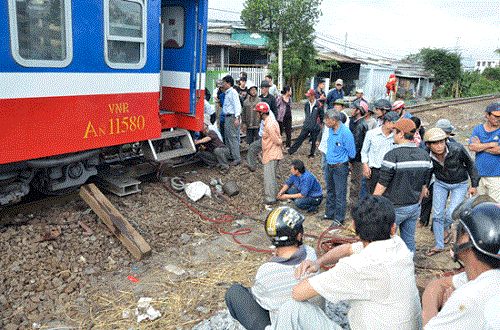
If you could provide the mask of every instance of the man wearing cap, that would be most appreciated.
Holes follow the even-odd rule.
[[[383,116],[392,109],[392,106],[390,101],[386,99],[379,99],[374,102],[374,112],[377,119],[377,122],[379,126],[381,126],[383,122]]]
[[[486,107],[486,122],[475,127],[472,133],[468,150],[476,152],[475,162],[481,177],[478,188],[478,194],[486,194],[492,198],[498,203],[500,203],[500,115],[500,103],[492,103]]]
[[[225,118],[224,131],[224,137],[228,147],[229,147],[233,161],[230,165],[236,166],[241,163],[240,146],[240,126],[241,104],[239,96],[235,89],[233,88],[234,80],[230,75],[223,77],[223,90],[225,95],[222,110]]]
[[[465,148],[460,144],[448,141],[445,132],[439,128],[435,127],[427,131],[424,138],[426,150],[430,154],[433,164],[433,173],[435,176],[435,180],[433,184],[433,196],[432,201],[433,215],[433,232],[435,236],[435,246],[427,252],[427,257],[444,251],[444,245],[449,235],[449,228],[453,222],[452,219],[452,213],[455,209],[466,197],[467,192],[474,197],[479,181],[479,175],[477,169]],[[450,198],[448,209],[446,209],[448,195]],[[468,191],[469,185],[469,177],[471,182],[471,187]]]
[[[453,142],[458,142],[451,136],[456,135],[452,132],[455,128],[448,119],[440,119],[436,122],[435,127],[438,128],[442,129],[445,133],[448,141]]]
[[[270,111],[268,104],[261,102],[256,105],[255,110],[263,122],[262,145],[262,162],[264,166],[264,191],[265,195],[264,202],[266,204],[271,205],[276,203],[278,191],[277,178],[278,161],[283,158],[282,147],[282,141],[278,123],[275,118],[269,115]]]
[[[363,97],[364,92],[363,89],[359,88],[357,88],[355,92],[355,99],[353,101],[353,105],[355,105],[355,103],[360,103],[358,102],[363,101],[368,104],[368,100],[367,102]]]
[[[498,295],[500,295],[500,221],[500,206],[487,196],[477,196],[466,201],[453,212],[453,218],[457,220],[453,225],[453,242],[452,253],[454,261],[463,264],[464,272],[452,276],[444,277],[431,281],[427,286],[422,296],[422,314],[424,330],[473,329],[497,329],[488,324],[491,319],[493,312],[488,306],[496,300],[498,305]]]
[[[394,125],[395,132],[393,137],[396,144],[394,148],[386,153],[381,164],[380,177],[375,189],[374,195],[383,195],[389,199],[395,205],[396,219],[396,223],[399,227],[400,231],[400,235],[410,251],[415,252],[415,232],[416,226],[420,213],[420,202],[426,192],[426,187],[429,183],[431,177],[432,167],[432,162],[428,153],[422,149],[417,147],[413,142],[416,125],[412,120],[405,118],[401,118]]]
[[[271,85],[267,79],[261,82],[261,94],[259,97],[261,102],[264,102],[268,104],[275,117],[278,115],[278,111],[277,106],[276,99],[274,95],[270,93],[270,89]]]
[[[395,101],[392,107],[392,111],[393,111],[397,112],[401,119],[402,118],[407,118],[409,119],[413,116],[409,112],[405,110],[405,102],[402,100],[398,100],[396,101]]]
[[[360,100],[354,104],[354,108],[350,120],[349,128],[353,135],[356,148],[356,158],[350,159],[351,171],[350,202],[354,204],[359,197],[362,175],[361,151],[368,128],[364,120],[364,116],[368,110],[368,105],[364,100]]]
[[[309,89],[309,91],[305,94],[307,101],[304,108],[305,116],[302,129],[294,144],[290,147],[288,151],[290,155],[294,154],[302,144],[305,139],[310,135],[312,142],[311,147],[309,155],[310,158],[314,157],[316,146],[316,141],[319,134],[321,128],[320,124],[323,120],[324,113],[323,108],[318,100],[316,100],[315,93],[314,89]]]
[[[196,156],[209,166],[215,166],[219,165],[222,169],[220,174],[227,174],[229,171],[228,158],[230,155],[230,151],[226,145],[222,142],[217,133],[214,129],[210,129],[211,124],[209,116],[205,116],[204,121],[204,127],[202,134],[200,138],[193,143],[200,146],[196,154]]]
[[[333,220],[332,227],[342,225],[345,218],[346,208],[347,178],[349,169],[348,164],[348,159],[356,157],[356,149],[353,136],[350,130],[342,123],[340,112],[333,109],[328,109],[325,114],[325,124],[329,129],[327,144],[326,162],[327,162],[326,180],[327,186],[327,199],[326,203],[325,214],[318,218],[323,219]]]
[[[369,194],[373,194],[380,175],[380,170],[383,159],[386,153],[394,147],[394,141],[393,136],[394,124],[399,120],[399,116],[394,112],[387,112],[383,118],[383,125],[367,132],[363,144],[361,151],[361,161],[363,165],[363,175],[367,180],[367,189]]]
[[[329,109],[333,107],[335,100],[344,98],[344,93],[342,89],[343,85],[343,81],[342,79],[338,79],[335,83],[335,88],[331,90],[328,94],[326,102],[328,106]]]

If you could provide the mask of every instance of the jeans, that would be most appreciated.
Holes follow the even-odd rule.
[[[262,142],[261,138],[259,138],[251,143],[248,149],[247,154],[247,164],[253,168],[255,169],[257,167],[259,159],[258,158],[258,154],[263,151],[262,150]]]
[[[436,179],[434,183],[432,204],[433,212],[433,230],[435,237],[435,246],[440,249],[444,249],[444,231],[453,223],[452,214],[458,205],[465,199],[468,188],[468,180],[460,183],[450,184],[444,182]],[[448,209],[446,209],[446,203],[449,195],[450,196],[450,200]]]
[[[416,226],[418,219],[420,215],[420,203],[415,204],[397,207],[395,209],[396,218],[395,223],[399,227],[401,239],[403,240],[410,251],[414,253],[416,248],[415,245],[415,234]]]
[[[264,195],[265,193],[264,203],[271,204],[275,203],[277,200],[277,195],[279,191],[277,180],[278,160],[274,159],[276,160],[271,160],[265,164],[264,164],[263,168],[264,188]]]
[[[297,208],[302,209],[303,209],[309,212],[313,212],[317,210],[322,201],[323,196],[317,197],[313,197],[307,196],[303,198],[296,198],[294,201]],[[288,194],[295,194],[300,193],[299,189],[295,187],[291,187],[285,192]]]
[[[224,136],[226,145],[230,150],[231,155],[234,161],[239,163],[241,162],[240,147],[240,126],[236,127],[234,124],[234,117],[232,116],[227,118],[224,127],[224,132],[225,132]]]
[[[327,182],[326,175],[327,177],[327,167],[328,167],[326,159],[326,153],[321,152],[321,157],[322,155],[321,162],[321,167],[323,171],[325,183]],[[327,194],[327,187],[325,190],[325,194]]]
[[[313,157],[315,152],[316,146],[316,141],[319,134],[320,130],[311,130],[305,129],[303,128],[296,140],[294,144],[290,147],[289,152],[290,156],[291,155],[297,151],[300,147],[306,138],[310,135],[312,142],[309,155]]]
[[[233,284],[226,292],[225,299],[228,309],[232,317],[242,324],[245,329],[249,329],[264,330],[266,326],[271,324],[270,319],[269,312],[259,305],[256,301],[249,289],[239,284]]]
[[[334,219],[340,223],[344,222],[346,211],[347,178],[349,170],[348,164],[347,162],[337,167],[332,167],[327,165],[326,177],[327,185],[327,197],[325,215],[329,218]]]

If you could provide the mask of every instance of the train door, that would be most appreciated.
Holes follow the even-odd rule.
[[[206,38],[207,0],[190,1],[164,0],[161,5],[161,22],[162,28],[161,53],[161,68],[160,77],[161,81],[160,108],[162,128],[178,127],[190,130],[202,130],[206,61]]]

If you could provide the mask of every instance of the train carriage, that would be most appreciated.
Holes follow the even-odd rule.
[[[26,194],[33,183],[44,191],[52,192],[81,185],[91,176],[97,174],[97,167],[102,160],[101,153],[110,147],[141,141],[144,154],[158,160],[158,155],[151,140],[175,136],[190,136],[181,130],[202,130],[206,61],[206,40],[207,0],[87,0],[83,1],[57,0],[0,0],[0,12],[8,13],[0,21],[0,137],[2,145],[0,153],[0,205],[7,204]]]

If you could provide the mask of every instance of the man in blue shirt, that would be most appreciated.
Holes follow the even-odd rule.
[[[476,152],[475,163],[481,177],[477,191],[480,194],[486,194],[492,198],[498,203],[500,203],[500,103],[492,103],[486,107],[486,122],[475,127],[472,133],[468,150]]]
[[[318,207],[321,203],[323,197],[322,194],[322,189],[319,183],[312,173],[306,170],[303,162],[297,159],[292,161],[290,172],[292,174],[280,191],[277,196],[277,200],[295,199],[295,204],[297,208],[306,210],[309,213],[313,213],[317,212]]]
[[[333,109],[328,109],[325,114],[324,124],[329,128],[329,134],[327,142],[327,151],[326,155],[327,167],[326,165],[327,200],[325,214],[319,219],[329,219],[334,220],[332,227],[341,225],[344,221],[346,209],[347,178],[349,170],[348,161],[356,156],[356,149],[353,135],[347,127],[341,122],[341,113]]]

